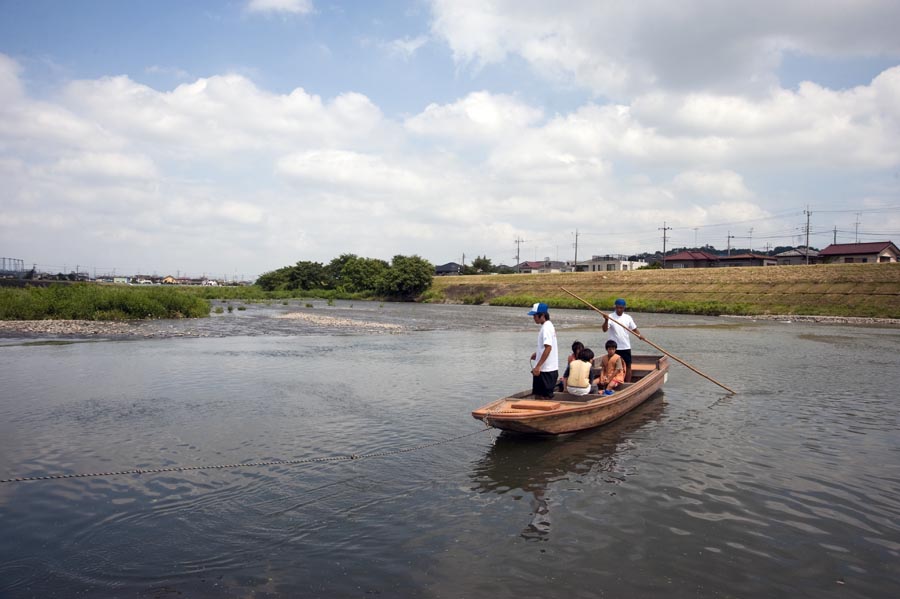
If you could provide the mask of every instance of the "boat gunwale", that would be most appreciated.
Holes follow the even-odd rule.
[[[556,399],[551,400],[561,404],[560,408],[543,411],[524,410],[522,414],[500,413],[493,413],[489,411],[502,402],[513,399],[518,400],[526,398],[518,398],[513,395],[500,398],[473,411],[472,417],[483,422],[487,419],[498,422],[526,422],[541,419],[555,419],[564,415],[574,415],[595,410],[620,403],[625,402],[634,395],[653,385],[657,379],[664,378],[668,370],[668,361],[665,356],[652,356],[655,360],[656,368],[650,371],[626,389],[611,396],[603,396],[599,395],[594,399],[583,402],[568,401]],[[657,385],[657,391],[663,384],[664,380]],[[482,415],[475,415],[482,410],[486,412]],[[521,391],[516,394],[526,393],[530,395],[528,391]],[[566,409],[562,406],[571,406]]]

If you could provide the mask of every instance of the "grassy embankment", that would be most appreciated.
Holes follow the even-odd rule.
[[[604,310],[610,309],[615,298],[625,297],[632,311],[718,315],[723,314],[751,315],[772,314],[815,315],[900,318],[900,263],[887,264],[849,264],[740,268],[647,270],[624,272],[570,273],[527,275],[488,275],[453,277],[437,277],[424,300],[515,306],[528,306],[537,301],[548,302],[551,307],[580,308],[584,305],[563,292],[559,287],[565,287]]]

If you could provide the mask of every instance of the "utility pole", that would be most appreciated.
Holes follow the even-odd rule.
[[[836,238],[837,230],[836,225],[835,225],[833,233],[833,244],[836,244]]]
[[[576,229],[575,234],[575,241],[574,246],[575,250],[574,263],[574,272],[577,272],[577,268],[578,246],[578,241],[579,233],[578,229]]]
[[[855,243],[859,244],[859,236],[858,231],[860,222],[859,217],[860,219],[861,213],[859,212],[856,213],[855,230]]]
[[[695,246],[694,244],[695,249],[698,248],[698,235],[697,237],[699,227],[695,227],[693,228],[695,235]]]
[[[517,247],[516,252],[516,272],[520,274],[520,266],[521,262],[520,258],[520,254],[521,244],[525,242],[521,237],[517,236],[515,240],[516,246]]]
[[[731,246],[730,244],[731,240],[736,236],[731,235],[729,230],[727,236],[727,255],[730,256],[731,254]]]
[[[667,235],[667,231],[673,229],[667,225],[665,220],[663,227],[657,229],[663,231],[663,269],[667,268],[666,267],[666,253]]]
[[[752,237],[754,229],[752,226],[749,230],[749,246],[750,254],[754,253],[753,252],[752,245]]]
[[[805,251],[806,259],[806,265],[809,265],[809,245],[810,223],[810,219],[811,213],[808,206],[804,212],[807,218],[806,229],[806,247]]]

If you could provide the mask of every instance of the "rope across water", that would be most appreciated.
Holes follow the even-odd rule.
[[[375,452],[324,457],[315,457],[290,460],[278,460],[212,465],[188,466],[176,466],[147,469],[133,469],[107,472],[87,473],[59,474],[41,476],[0,479],[0,483],[7,483],[54,480],[95,477],[117,476],[131,474],[147,474],[222,469],[230,469],[252,467],[347,461],[379,457],[383,457],[416,451],[449,443],[491,430],[489,427],[454,437],[409,447]]]

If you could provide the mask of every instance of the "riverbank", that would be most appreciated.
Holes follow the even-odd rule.
[[[467,303],[513,306],[528,306],[540,300],[558,308],[584,308],[583,303],[561,291],[563,286],[602,309],[610,309],[615,298],[625,297],[632,311],[645,312],[717,315],[792,315],[900,319],[900,263],[885,264],[844,264],[800,266],[651,270],[616,272],[566,273],[437,277],[425,300],[434,302]]]

